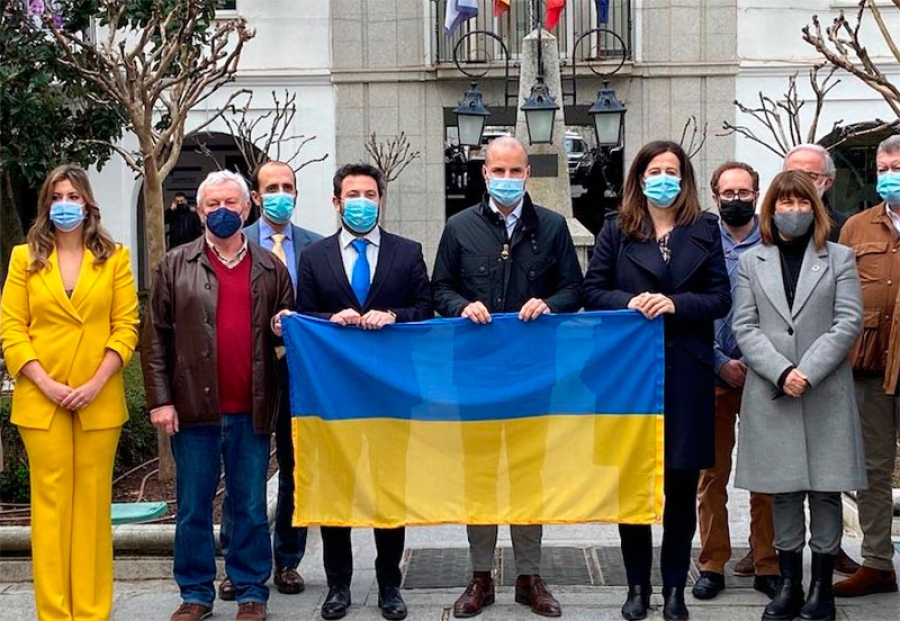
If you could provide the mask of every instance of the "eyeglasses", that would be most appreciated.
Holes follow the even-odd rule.
[[[757,192],[750,190],[743,189],[738,191],[728,190],[720,192],[719,197],[727,201],[738,199],[744,201],[753,200]]]

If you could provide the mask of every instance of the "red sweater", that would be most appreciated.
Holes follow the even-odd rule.
[[[206,252],[218,278],[217,313],[216,322],[218,398],[220,413],[252,413],[252,333],[250,276],[252,263],[248,253],[234,269],[227,269],[208,247]]]

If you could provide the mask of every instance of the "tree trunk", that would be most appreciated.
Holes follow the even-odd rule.
[[[16,204],[12,181],[8,170],[0,167],[0,287],[5,283],[7,267],[12,248],[16,244],[23,243],[24,234],[18,210]]]
[[[155,267],[162,259],[165,253],[165,241],[163,191],[162,185],[163,181],[155,161],[148,157],[144,163],[144,175],[143,194],[145,214],[145,230],[151,278]],[[175,466],[171,448],[170,437],[163,431],[158,431],[159,478],[161,482],[167,483],[175,480]]]

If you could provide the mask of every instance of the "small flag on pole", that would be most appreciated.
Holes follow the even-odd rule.
[[[493,4],[494,6],[494,16],[499,17],[506,13],[510,10],[510,0],[494,0]]]
[[[478,15],[478,0],[447,0],[445,19],[445,33],[449,36],[455,31],[462,22]]]
[[[608,23],[609,0],[596,0],[596,4],[599,23],[603,23],[604,24]]]
[[[547,30],[552,30],[557,26],[562,12],[565,8],[565,0],[547,0],[547,4],[545,24]]]

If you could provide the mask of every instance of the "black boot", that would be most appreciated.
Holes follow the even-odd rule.
[[[638,621],[647,617],[650,597],[652,590],[650,584],[644,585],[629,585],[627,598],[621,609],[621,614],[623,618],[629,621]]]
[[[664,587],[663,592],[664,601],[663,614],[665,621],[687,621],[689,617],[689,613],[684,601],[684,587]]]
[[[817,553],[813,552],[812,556],[811,575],[809,595],[800,611],[800,619],[815,621],[834,621],[836,615],[833,585],[834,562],[837,556]]]
[[[803,603],[802,579],[803,575],[802,566],[803,561],[802,549],[797,551],[786,551],[778,550],[779,566],[783,580],[780,588],[771,602],[765,607],[762,617],[762,621],[790,621],[798,615]]]

